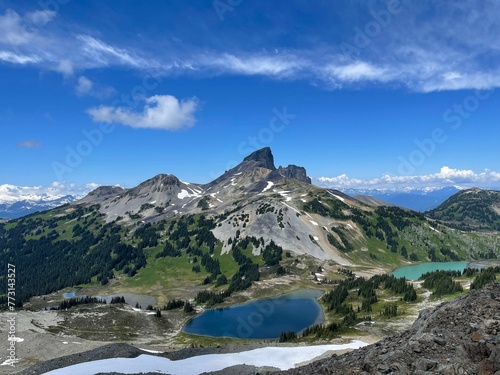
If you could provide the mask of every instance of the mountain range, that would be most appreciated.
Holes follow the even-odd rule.
[[[482,231],[496,230],[500,200],[498,194],[485,193],[489,200],[474,212],[474,220],[481,220],[481,212],[487,219],[479,226],[458,229],[452,219],[460,212],[467,211],[467,204],[453,201],[445,207],[425,214],[391,205],[372,197],[352,197],[342,192],[313,185],[304,168],[294,165],[276,167],[271,149],[265,148],[250,154],[238,165],[208,184],[188,183],[170,174],[159,174],[130,189],[113,186],[100,186],[82,198],[39,214],[35,213],[0,225],[0,247],[8,250],[0,261],[0,268],[8,261],[23,268],[24,298],[95,280],[103,282],[118,275],[143,278],[146,272],[169,277],[168,268],[175,263],[180,278],[186,277],[186,282],[201,282],[214,283],[219,274],[225,280],[232,280],[231,290],[246,288],[258,277],[258,265],[276,266],[293,257],[305,257],[315,263],[330,262],[341,267],[362,266],[389,269],[413,261],[449,261],[494,258],[500,256],[498,238]],[[191,266],[198,257],[203,257],[202,268]],[[170,262],[171,257],[183,259],[181,263]],[[474,194],[475,199],[481,201],[482,194]]]
[[[57,192],[51,192],[50,189],[45,191],[35,188],[28,188],[16,186],[8,184],[0,185],[0,218],[9,219],[13,219],[27,215],[36,212],[51,209],[67,203],[69,203],[79,198],[79,196],[68,194],[61,194]]]
[[[425,188],[409,188],[401,190],[395,189],[371,189],[339,188],[340,191],[361,201],[377,202],[382,205],[394,205],[422,212],[434,209],[454,194],[464,189],[456,186]],[[7,219],[15,219],[35,212],[47,210],[68,203],[72,202],[87,195],[80,191],[70,194],[51,191],[51,189],[31,188],[17,186],[9,184],[0,185],[0,218]],[[291,165],[285,168],[280,166],[275,172],[284,177],[294,178],[311,183],[311,179],[307,176],[304,168]],[[120,188],[115,187],[117,192]]]

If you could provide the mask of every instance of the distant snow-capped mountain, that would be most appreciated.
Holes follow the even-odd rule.
[[[83,194],[69,194],[56,187],[43,187],[39,186],[31,187],[22,187],[8,184],[0,185],[0,218],[11,219],[17,218],[35,212],[50,209],[73,201],[81,197]]]

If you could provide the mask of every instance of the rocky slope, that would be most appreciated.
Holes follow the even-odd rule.
[[[466,295],[440,305],[432,310],[423,310],[417,320],[410,329],[398,335],[387,338],[377,343],[341,356],[334,356],[328,359],[315,362],[307,366],[282,373],[295,375],[328,374],[430,374],[489,374],[500,375],[500,282],[494,282],[480,290],[474,290]]]

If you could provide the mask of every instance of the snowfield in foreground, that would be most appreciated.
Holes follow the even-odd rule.
[[[160,374],[185,375],[190,375],[221,370],[228,367],[242,364],[251,365],[259,367],[266,366],[276,367],[282,370],[290,369],[303,362],[309,361],[327,352],[348,349],[356,349],[369,344],[359,341],[354,341],[348,344],[340,345],[326,345],[295,347],[267,347],[239,353],[205,355],[188,358],[183,360],[173,361],[168,359],[150,355],[141,355],[136,358],[117,358],[88,362],[63,368],[45,373],[45,375],[90,375],[102,372],[117,372],[127,374],[146,372],[156,372]]]

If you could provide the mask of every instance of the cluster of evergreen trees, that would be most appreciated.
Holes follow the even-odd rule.
[[[185,306],[185,301],[180,299],[175,299],[173,300],[169,300],[163,309],[166,310],[170,310],[177,309]]]
[[[297,335],[295,331],[289,330],[290,331],[282,332],[281,332],[279,340],[280,343],[291,341],[297,339]]]
[[[276,245],[274,241],[272,239],[268,245],[266,245],[266,246],[262,252],[263,259],[265,263],[267,266],[271,266],[278,265],[279,263],[282,259],[283,250],[281,246]]]
[[[106,300],[104,299],[99,299],[95,297],[90,297],[86,296],[84,297],[78,297],[74,298],[66,299],[59,303],[58,307],[54,307],[50,309],[53,310],[65,310],[75,306],[86,304],[95,304],[97,303],[102,304],[106,304]]]
[[[489,268],[476,271],[478,273],[474,280],[471,284],[470,288],[473,289],[481,289],[487,284],[491,282],[496,280],[496,275],[500,274],[500,267],[491,267]]]
[[[185,301],[180,299],[176,299],[172,300],[169,300],[165,306],[164,304],[163,310],[167,311],[177,309],[183,308],[183,311],[187,313],[194,311],[194,307],[193,306],[189,301]],[[158,317],[158,312],[157,315]],[[161,312],[160,315],[161,317]]]
[[[122,303],[122,304],[126,303],[125,298],[122,296],[115,296],[117,297],[112,297],[111,302],[110,300],[110,304],[117,304]]]
[[[331,217],[340,220],[345,220],[349,218],[344,214],[344,210],[349,209],[349,206],[338,199],[332,199],[329,197],[325,196],[321,198],[320,202],[320,198],[316,197],[309,201],[304,203],[303,207],[304,211],[317,214],[324,216]]]
[[[343,316],[342,323],[343,326],[350,326],[361,320],[370,320],[371,316],[365,316],[359,320],[358,314],[363,313],[370,313],[373,309],[372,307],[378,300],[376,291],[381,288],[389,290],[393,293],[402,295],[401,301],[414,301],[418,298],[416,292],[412,285],[407,282],[405,278],[396,278],[392,275],[383,274],[385,275],[376,275],[369,279],[361,278],[355,278],[351,275],[346,279],[341,281],[334,290],[328,292],[323,295],[322,300],[327,304],[327,309]],[[348,299],[350,291],[357,294],[357,297],[361,297],[361,302],[355,311],[352,305],[345,303]],[[385,309],[382,315],[391,316],[393,310],[388,309],[386,313]]]
[[[449,271],[439,270],[437,271],[430,272],[423,274],[419,279],[424,280],[423,287],[432,290],[434,296],[440,296],[454,293],[464,291],[460,283],[453,281],[453,278],[460,277],[463,273],[459,271]]]
[[[120,233],[121,227],[114,223],[104,224],[103,215],[98,212],[99,205],[89,207],[77,206],[71,213],[56,215],[50,218],[41,218],[45,213],[37,213],[0,225],[0,247],[3,251],[0,261],[0,269],[7,269],[7,263],[14,264],[19,271],[16,282],[23,287],[16,290],[16,300],[21,303],[36,295],[48,294],[67,287],[91,282],[92,277],[98,276],[101,283],[106,283],[113,274],[113,269],[118,271],[127,267],[135,272],[147,264],[143,251],[132,246],[122,243]],[[70,236],[65,232],[69,222],[75,222]],[[0,278],[0,288],[7,291],[5,278]],[[6,303],[1,299],[0,303]],[[63,207],[60,212],[64,213]]]
[[[300,336],[305,337],[314,335],[318,339],[327,339],[335,337],[338,335],[338,331],[340,327],[337,323],[331,323],[327,324],[319,324],[310,326],[305,329]]]
[[[226,292],[224,291],[220,292],[212,291],[203,290],[205,291],[200,291],[195,298],[196,303],[198,304],[202,304],[204,303],[210,306],[224,302],[224,299],[230,295]]]

